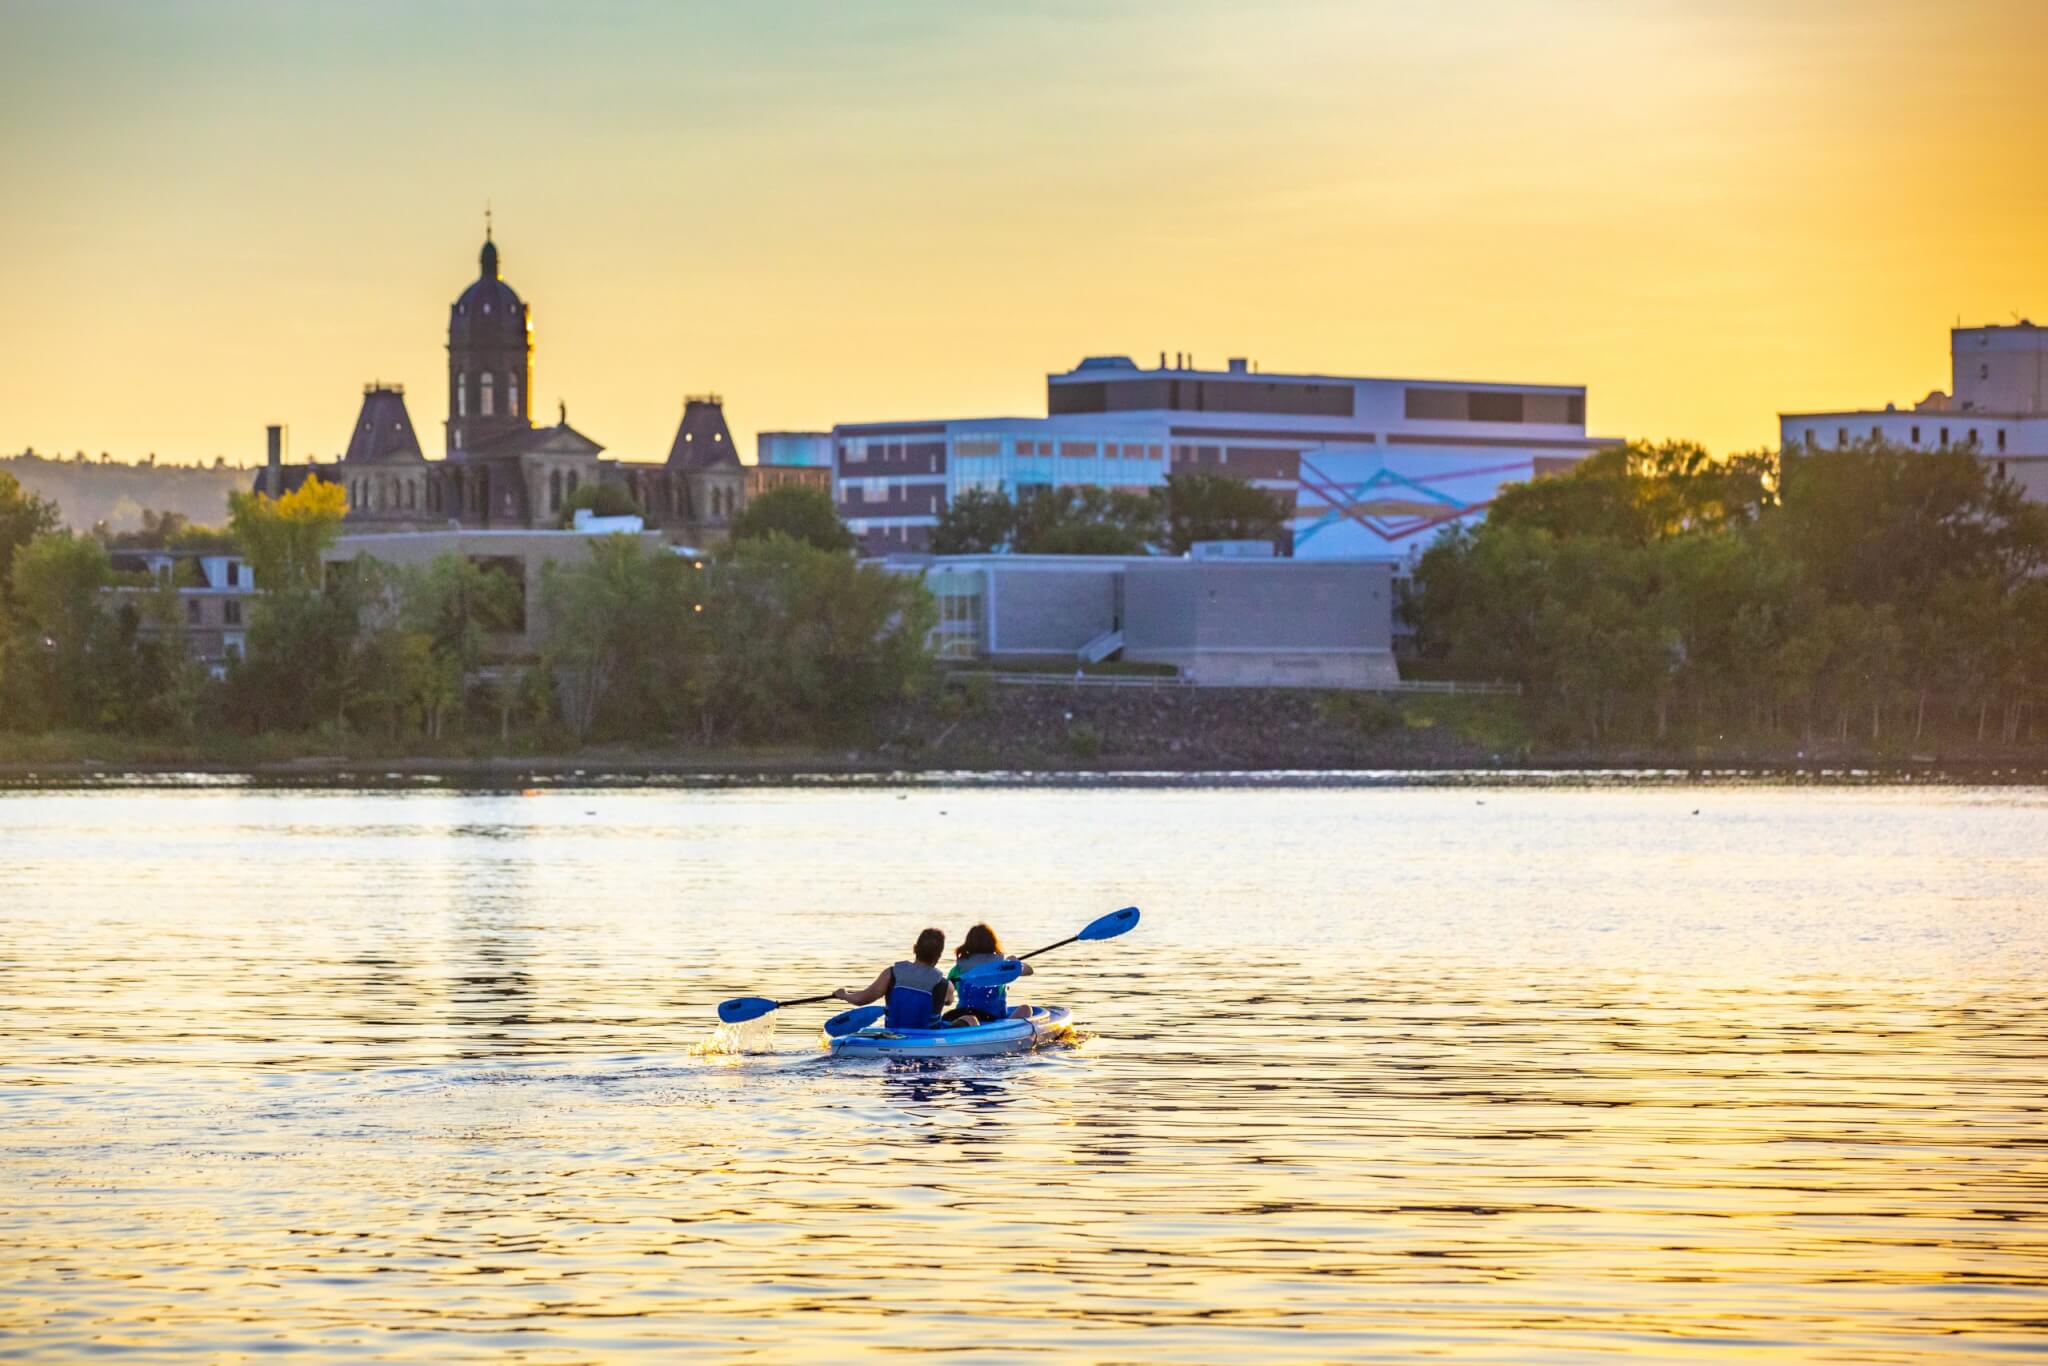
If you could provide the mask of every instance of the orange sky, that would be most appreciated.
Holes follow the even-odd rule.
[[[1946,382],[1949,325],[2048,316],[2047,2],[1823,0],[1069,3],[429,4],[0,2],[0,447],[257,462],[266,421],[289,423],[295,458],[338,453],[367,379],[402,380],[428,454],[441,453],[447,306],[474,273],[484,201],[494,202],[505,274],[534,310],[536,416],[565,398],[574,425],[628,459],[664,456],[685,394],[718,390],[746,452],[754,431],[887,418],[1041,413],[1044,375],[1090,353],[1250,355],[1269,370],[1586,383],[1596,433],[1694,437],[1722,450],[1772,441],[1777,411],[1909,401]]]

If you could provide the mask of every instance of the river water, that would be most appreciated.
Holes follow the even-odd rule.
[[[483,794],[215,789],[8,792],[0,810],[0,1359],[551,1361],[848,1357],[941,1350],[969,1360],[1704,1360],[1965,1361],[2048,1346],[2048,790],[1632,784],[1598,786],[1078,789],[884,785]],[[1078,1044],[1020,1058],[896,1067],[829,1062],[816,1049],[827,1006],[793,1007],[747,1039],[720,1036],[711,1008],[731,994],[803,995],[869,979],[923,928],[992,920],[1014,951],[1045,944],[1126,903],[1145,911],[1134,934],[1048,953],[1019,994],[1071,1004],[1087,1027]]]

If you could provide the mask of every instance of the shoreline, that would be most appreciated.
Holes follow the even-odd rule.
[[[2030,786],[2048,784],[2048,764],[2023,758],[1903,758],[1860,755],[1754,758],[1627,754],[1530,756],[1491,762],[1417,762],[1412,754],[1381,764],[1307,767],[1207,766],[1172,762],[997,766],[918,764],[869,754],[683,755],[648,752],[524,756],[408,757],[309,756],[269,761],[208,759],[0,761],[0,791],[129,788],[442,788],[472,791],[587,788],[880,787],[1156,788],[1217,787],[1268,788],[1466,786],[1559,787],[1733,784],[1812,785]]]

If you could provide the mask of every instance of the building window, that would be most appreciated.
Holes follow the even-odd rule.
[[[1939,429],[1939,445],[1945,449],[1950,443],[1950,431],[1945,425]]]
[[[2003,460],[1996,462],[1996,474],[2001,481],[2007,477],[2007,463]]]
[[[225,582],[228,587],[239,587],[240,571],[240,562],[232,559],[226,562],[225,571]]]
[[[1849,445],[1846,427],[1839,427],[1837,431],[1837,448],[1845,448]]]
[[[551,512],[559,512],[562,504],[562,476],[560,471],[553,471],[550,476],[550,488],[549,503]]]
[[[223,616],[223,623],[228,626],[240,626],[242,621],[241,612],[241,603],[237,600],[231,598],[223,600],[222,606]]]
[[[577,472],[572,470],[568,473],[566,481],[566,492],[573,497],[579,486],[579,477]]]
[[[467,417],[467,388],[466,373],[458,372],[456,387],[456,409],[458,417]]]
[[[1810,427],[1804,431],[1804,445],[1809,450],[1813,450],[1816,445],[1816,435],[1814,430]]]
[[[1921,441],[1921,428],[1917,425],[1910,428],[1910,440],[1913,445],[1918,446]]]
[[[200,601],[194,597],[186,600],[186,615],[188,624],[192,626],[198,626],[201,622],[202,611]]]
[[[1874,442],[1882,440],[1882,432],[1880,426],[1873,426],[1871,430],[1871,438]]]
[[[507,407],[508,415],[516,417],[522,415],[520,389],[516,376],[508,382],[508,398]]]
[[[2004,452],[2007,446],[2005,429],[1998,429],[1996,442],[1998,451]]]
[[[495,408],[494,397],[494,378],[491,372],[486,372],[481,375],[479,408],[481,417],[490,417],[494,415]]]
[[[1967,439],[1970,446],[1975,447],[1978,443],[1978,433],[1977,429],[1973,428],[1968,430],[1968,434]]]
[[[462,431],[458,428],[452,432],[451,444],[451,448],[458,451],[462,449]]]

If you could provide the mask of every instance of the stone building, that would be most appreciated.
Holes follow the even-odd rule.
[[[498,249],[487,231],[476,277],[450,306],[444,454],[428,458],[415,433],[401,384],[370,383],[346,450],[338,461],[286,466],[274,428],[268,462],[255,487],[276,496],[315,476],[347,490],[349,530],[552,529],[563,525],[571,499],[587,486],[608,484],[629,493],[648,523],[673,543],[707,545],[723,539],[732,519],[750,498],[771,487],[797,482],[830,491],[831,470],[815,467],[746,465],[739,457],[717,395],[688,398],[666,462],[605,459],[603,445],[569,425],[565,404],[557,404],[557,423],[538,427],[531,421],[533,328],[529,307],[501,276]]]

